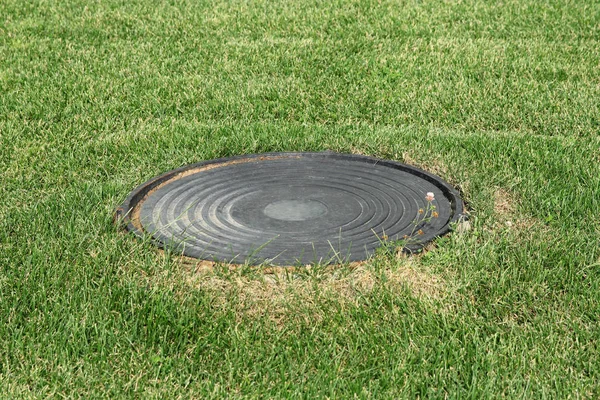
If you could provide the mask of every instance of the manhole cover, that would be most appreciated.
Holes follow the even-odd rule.
[[[413,233],[409,249],[416,250],[432,239],[448,232],[451,223],[457,221],[463,211],[462,202],[456,190],[436,176],[405,164],[363,156],[323,152],[319,153],[273,153],[250,155],[207,161],[170,171],[145,183],[133,191],[117,212],[117,217],[125,223],[128,229],[143,237],[150,237],[159,247],[171,247],[187,256],[213,261],[256,264],[265,262],[276,265],[293,265],[317,262],[326,263],[365,260],[381,245],[382,238],[397,240]],[[420,218],[419,210],[427,210],[427,192],[434,193],[437,217],[415,230],[414,221]]]

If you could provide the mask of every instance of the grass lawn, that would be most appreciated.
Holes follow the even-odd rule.
[[[600,3],[594,0],[418,1],[335,1],[54,0],[0,0],[0,397],[271,398],[600,398]],[[199,268],[120,231],[112,223],[114,209],[135,186],[167,170],[202,160],[247,153],[308,150],[359,153],[407,162],[437,174],[461,190],[471,212],[471,231],[447,236],[424,254],[408,258],[382,252],[360,267],[312,268],[293,274],[270,274],[255,268]]]

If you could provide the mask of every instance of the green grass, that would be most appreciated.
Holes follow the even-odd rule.
[[[0,9],[0,397],[147,397],[450,398],[600,398],[600,3],[594,1],[292,1],[35,1],[1,0]],[[315,271],[275,282],[252,270],[191,273],[178,259],[117,230],[112,223],[113,210],[135,186],[164,171],[205,159],[254,152],[324,150],[359,153],[411,162],[436,173],[461,189],[472,213],[472,229],[467,235],[450,234],[424,255],[407,260],[383,253],[357,271]],[[394,284],[407,271],[414,271],[404,284]]]

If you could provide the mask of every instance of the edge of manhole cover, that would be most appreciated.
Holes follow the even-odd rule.
[[[381,244],[381,236],[397,241],[406,234],[407,222],[413,223],[418,209],[426,205],[425,192],[436,192],[435,204],[440,217],[404,248],[409,252],[419,251],[429,242],[449,232],[452,224],[460,221],[464,211],[463,202],[457,190],[437,176],[407,164],[366,156],[325,151],[321,152],[286,152],[243,155],[204,161],[172,170],[153,178],[134,189],[115,212],[115,220],[139,237],[148,239],[159,248],[175,248],[179,254],[203,260],[237,264],[269,264],[283,266],[361,261],[368,259]],[[290,246],[302,249],[302,254],[291,254]],[[331,247],[332,256],[323,256],[327,245]],[[260,240],[245,250],[240,250],[253,241]],[[231,239],[238,248],[227,248]],[[359,245],[352,250],[352,240]],[[331,233],[339,227],[339,235]],[[264,240],[272,235],[272,242]]]

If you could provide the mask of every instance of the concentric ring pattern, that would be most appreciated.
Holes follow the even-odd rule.
[[[268,263],[276,265],[290,265],[364,260],[381,244],[382,236],[394,241],[412,233],[415,239],[414,248],[448,231],[450,222],[457,220],[462,210],[462,202],[454,189],[433,175],[403,164],[361,156],[325,152],[321,153],[275,153],[243,156],[200,163],[167,173],[146,183],[135,190],[117,211],[128,224],[128,228],[141,235],[150,235],[159,246],[172,247],[188,256],[214,261],[241,263]],[[414,222],[427,205],[426,195],[432,191],[438,216],[420,228],[423,233],[416,236]]]

